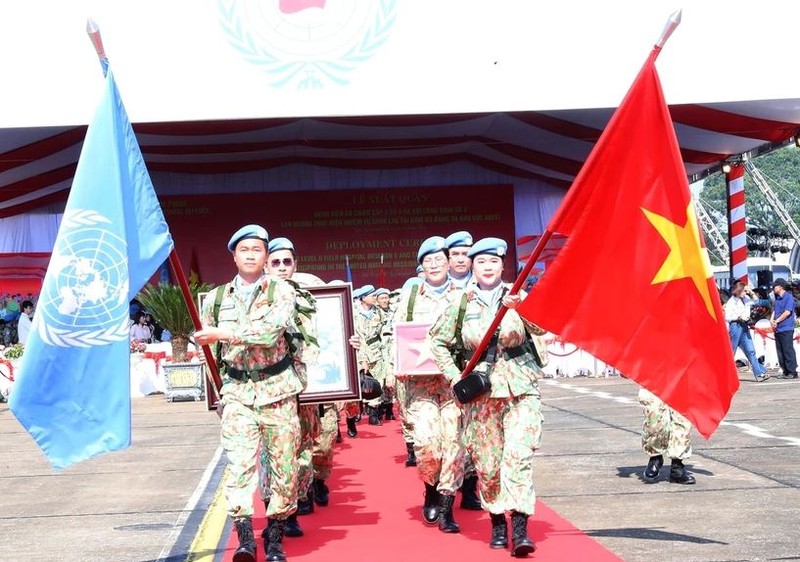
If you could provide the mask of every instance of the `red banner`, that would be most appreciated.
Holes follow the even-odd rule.
[[[235,267],[226,246],[229,238],[239,227],[251,223],[262,224],[272,237],[284,236],[292,240],[298,253],[299,271],[315,274],[326,281],[345,280],[345,260],[349,257],[354,285],[378,284],[382,254],[388,289],[396,288],[415,275],[417,249],[423,239],[435,235],[446,236],[458,230],[467,230],[477,239],[488,236],[500,237],[509,243],[509,251],[513,252],[515,238],[513,192],[512,185],[434,187],[292,192],[276,192],[179,196],[161,196],[160,200],[182,262],[188,265],[194,247],[203,282],[220,283],[230,280],[235,273]],[[513,280],[515,260],[509,258],[506,277]]]

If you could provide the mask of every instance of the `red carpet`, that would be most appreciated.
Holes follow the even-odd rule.
[[[371,427],[364,421],[360,425],[357,439],[344,438],[344,442],[337,446],[334,471],[329,482],[331,503],[325,508],[317,506],[314,514],[298,518],[306,534],[301,538],[284,538],[284,545],[289,561],[403,562],[418,561],[461,562],[511,559],[509,550],[493,550],[488,547],[490,526],[488,513],[454,509],[454,517],[461,527],[461,533],[447,535],[421,521],[422,486],[415,469],[404,467],[405,451],[398,421],[386,422],[382,427]],[[539,501],[535,513],[529,522],[529,531],[538,549],[529,559],[552,561],[587,561],[595,562],[616,561],[620,559]],[[258,561],[264,561],[264,554],[259,534],[265,525],[263,504],[258,500],[254,525],[259,542]],[[238,543],[234,530],[229,537],[223,537],[222,543],[227,545],[223,560],[229,562]]]

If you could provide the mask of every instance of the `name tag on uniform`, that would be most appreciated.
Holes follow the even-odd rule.
[[[395,340],[395,373],[405,375],[437,375],[441,373],[434,360],[428,335],[433,324],[429,322],[399,322],[394,326]]]

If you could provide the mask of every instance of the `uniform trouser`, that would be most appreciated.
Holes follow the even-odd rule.
[[[234,518],[250,518],[253,514],[253,494],[257,485],[257,468],[259,446],[263,445],[268,463],[271,501],[267,510],[267,518],[285,519],[297,509],[298,473],[297,451],[301,440],[296,398],[292,397],[262,406],[247,406],[237,400],[223,397],[224,408],[221,421],[221,444],[228,457],[228,477],[224,483],[229,515]]]
[[[307,494],[313,474],[312,464],[313,446],[316,439],[320,432],[320,421],[317,405],[301,405],[297,408],[300,427],[300,443],[297,451],[298,473],[298,490],[297,495],[299,500],[307,500]],[[268,451],[268,444],[262,442],[259,466],[258,470],[261,498],[266,501],[271,499],[271,488]]]
[[[338,403],[337,407],[340,412],[344,412],[346,418],[353,418],[359,415],[360,411],[360,406],[358,401],[349,401],[351,402]]]
[[[492,398],[484,395],[467,405],[466,442],[477,470],[482,507],[494,515],[514,510],[531,516],[534,512],[536,498],[534,489],[533,468],[534,451],[541,446],[543,419],[539,395],[528,395],[506,398]]]
[[[691,424],[684,416],[671,408],[656,396],[642,387],[639,391],[638,398],[644,409],[644,420],[642,436],[642,443],[644,451],[649,457],[661,455],[673,459],[688,459],[692,452],[690,437]]]
[[[793,330],[789,330],[775,333],[776,350],[779,363],[784,375],[792,375],[797,374],[797,361],[793,343]]]
[[[319,406],[322,408],[322,415],[320,419],[320,431],[318,437],[314,442],[312,462],[314,479],[325,480],[329,478],[333,462],[334,446],[338,428],[338,414],[336,409],[333,404],[324,404]]]
[[[374,407],[378,407],[383,403],[389,401],[385,387],[385,379],[386,377],[385,368],[382,362],[379,362],[374,364],[370,364],[368,368],[370,373],[381,385],[383,392],[381,396],[372,400],[364,401],[367,406]]]
[[[406,378],[396,378],[395,392],[398,406],[398,411],[402,424],[402,430],[404,441],[407,443],[413,443],[413,426],[410,420],[407,409],[408,405],[407,399],[406,382]]]
[[[735,353],[738,347],[742,349],[751,365],[755,377],[758,378],[766,372],[766,368],[758,362],[753,341],[748,328],[740,323],[736,322],[731,322],[729,326],[729,334],[731,341],[733,352]]]
[[[423,482],[437,486],[437,490],[444,495],[454,495],[463,482],[463,448],[461,439],[463,427],[461,408],[456,404],[450,385],[440,376],[435,377],[412,377],[407,380],[408,415],[413,427],[413,441],[418,473]],[[425,381],[419,379],[435,379]]]

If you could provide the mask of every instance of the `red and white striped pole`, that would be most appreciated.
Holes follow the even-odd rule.
[[[730,171],[726,173],[726,182],[728,199],[728,238],[730,255],[729,257],[731,284],[741,280],[747,284],[747,245],[746,222],[744,180],[744,166],[740,164],[730,164]]]

